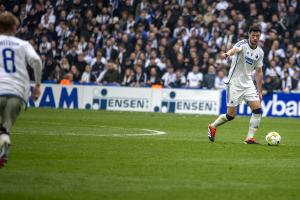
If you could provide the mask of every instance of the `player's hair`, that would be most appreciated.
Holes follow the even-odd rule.
[[[254,25],[250,26],[249,31],[249,33],[254,32],[260,32],[261,34],[261,28],[259,24],[252,24]]]
[[[7,11],[0,14],[0,34],[7,33],[13,34],[15,32],[15,28],[19,25],[19,21],[16,16],[11,13]]]

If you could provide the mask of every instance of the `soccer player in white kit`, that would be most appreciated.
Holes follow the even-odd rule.
[[[27,105],[27,101],[29,97],[30,82],[27,70],[27,63],[34,69],[35,81],[35,86],[32,93],[32,97],[36,100],[40,95],[40,87],[41,79],[42,63],[40,58],[30,43],[26,41],[14,37],[19,23],[17,18],[9,12],[0,13],[0,167],[4,166],[8,158],[8,149],[11,142],[9,136],[11,128],[20,112],[22,107]]]
[[[244,100],[252,110],[252,114],[247,137],[246,136],[245,144],[258,144],[255,139],[254,136],[260,124],[262,113],[261,105],[262,95],[262,80],[263,74],[262,70],[264,53],[262,49],[257,45],[261,34],[260,25],[252,25],[248,31],[249,38],[238,42],[236,45],[227,52],[222,54],[221,56],[224,60],[231,56],[234,56],[231,64],[228,79],[226,95],[227,113],[221,115],[212,123],[208,127],[208,137],[211,142],[214,142],[216,133],[216,128],[221,125],[234,119],[237,111],[237,106]],[[257,87],[255,87],[252,77],[252,73],[255,69],[256,73],[256,79]]]

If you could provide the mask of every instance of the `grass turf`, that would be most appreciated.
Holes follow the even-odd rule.
[[[178,115],[172,114],[115,112],[99,111],[36,109],[31,109],[19,117],[12,131],[12,146],[8,163],[5,168],[0,169],[0,199],[123,199],[219,199],[225,200],[262,199],[300,199],[300,140],[299,119],[289,119],[263,118],[257,137],[261,145],[243,145],[243,140],[246,135],[249,121],[249,117],[239,117],[230,123],[218,128],[216,143],[209,143],[207,137],[207,124],[216,118],[213,116]],[[267,146],[264,139],[265,134],[273,129],[282,135],[282,145],[274,147]],[[166,135],[144,136],[138,134],[151,133],[140,129],[152,129],[166,132]]]

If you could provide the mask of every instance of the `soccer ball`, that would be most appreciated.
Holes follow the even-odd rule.
[[[275,132],[269,132],[266,136],[265,138],[269,146],[270,145],[279,145],[279,144],[281,140],[281,135],[280,137],[279,133]]]

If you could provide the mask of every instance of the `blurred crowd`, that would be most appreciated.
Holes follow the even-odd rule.
[[[43,82],[50,81],[65,84],[76,82],[131,86],[135,87],[159,85],[176,88],[182,87],[214,89],[222,89],[226,87],[223,81],[228,73],[230,62],[220,59],[220,53],[227,51],[238,41],[247,38],[247,31],[249,26],[254,23],[260,23],[262,32],[259,44],[265,52],[264,65],[264,93],[280,90],[287,92],[300,90],[299,72],[300,62],[300,2],[296,0],[263,0],[259,1],[241,0],[139,0],[59,0],[55,1],[43,0],[0,0],[0,12],[7,10],[15,14],[20,19],[20,25],[17,36],[30,42],[41,56],[43,64]],[[29,70],[32,78],[32,71]]]

